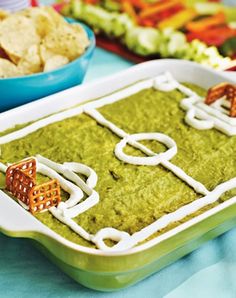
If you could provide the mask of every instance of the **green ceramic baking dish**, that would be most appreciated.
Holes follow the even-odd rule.
[[[107,252],[85,247],[72,243],[45,226],[2,191],[0,191],[0,231],[11,237],[22,237],[32,239],[37,247],[51,260],[76,281],[87,287],[102,291],[114,291],[134,284],[195,249],[203,243],[223,233],[236,225],[236,196],[169,231],[143,244],[123,252]],[[143,63],[111,77],[72,88],[46,98],[1,114],[0,119],[1,132],[15,125],[24,123],[26,118],[28,122],[38,119],[80,103],[106,95],[142,79],[155,76],[167,70],[171,72],[177,80],[194,83],[206,88],[218,83],[229,79],[214,71],[191,62],[172,60],[161,60]]]

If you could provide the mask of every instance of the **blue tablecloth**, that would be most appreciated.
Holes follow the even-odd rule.
[[[19,239],[12,239],[0,234],[0,298],[11,298],[15,297],[20,298],[49,297],[56,298],[63,297],[70,298],[74,297],[87,298],[126,298],[160,297],[177,298],[206,298],[210,297],[221,298],[232,298],[236,297],[236,285],[235,281],[236,271],[236,228],[214,240],[207,243],[197,250],[157,273],[136,285],[116,293],[100,293],[85,288],[76,283],[63,273],[36,250],[29,240]],[[94,57],[86,77],[86,81],[111,74],[131,66],[131,63],[100,49],[96,49]]]

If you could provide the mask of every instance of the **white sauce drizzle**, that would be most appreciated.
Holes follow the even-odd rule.
[[[67,110],[47,117],[34,122],[34,123],[6,135],[0,137],[0,145],[22,138],[38,130],[39,129],[51,124],[76,116],[82,113],[84,109],[94,108],[98,108],[104,106],[104,105],[113,103],[138,92],[145,89],[151,88],[153,84],[153,79],[148,79],[126,88],[125,89],[104,97],[93,102],[90,102],[78,107]]]
[[[24,128],[9,134],[0,138],[0,144],[4,144],[23,137],[49,124],[75,116],[84,112],[117,135],[121,140],[116,146],[115,151],[115,155],[121,160],[130,164],[155,166],[160,164],[170,171],[191,187],[198,193],[204,196],[182,207],[175,211],[163,216],[148,226],[137,232],[132,235],[122,231],[109,227],[101,229],[94,235],[90,234],[75,222],[73,218],[91,208],[99,202],[99,195],[94,189],[97,183],[97,175],[94,170],[83,164],[72,162],[67,162],[63,164],[56,163],[39,155],[36,156],[37,160],[37,171],[49,177],[58,179],[62,188],[71,195],[69,199],[55,207],[48,209],[56,218],[69,227],[83,238],[96,244],[98,248],[104,251],[119,251],[129,249],[146,239],[159,230],[165,227],[174,221],[178,221],[207,205],[217,201],[221,195],[227,191],[236,187],[236,177],[230,180],[217,186],[214,190],[208,191],[205,186],[188,175],[180,168],[170,162],[170,160],[177,152],[177,146],[174,140],[166,135],[159,133],[143,133],[130,135],[113,123],[107,120],[95,109],[104,105],[112,103],[144,89],[152,87],[165,92],[177,89],[189,97],[182,100],[181,105],[187,111],[186,118],[186,122],[197,129],[210,129],[214,127],[219,130],[229,135],[236,134],[235,119],[230,118],[227,114],[228,103],[223,99],[209,107],[203,103],[203,99],[190,89],[178,83],[168,72],[155,78],[140,82],[132,86],[118,92],[95,101],[76,108],[53,115],[38,121]],[[141,140],[156,140],[164,144],[167,148],[166,152],[155,153],[139,142]],[[148,156],[142,157],[130,156],[124,153],[122,149],[128,144],[140,150]],[[110,247],[105,244],[104,239],[110,239],[118,242],[114,246]],[[5,172],[7,167],[0,162],[0,171]],[[85,183],[77,174],[85,175],[87,178]]]
[[[54,172],[53,177],[51,174],[51,178],[57,178],[59,182],[63,180],[67,185],[60,185],[66,192],[66,188],[70,188],[69,193],[75,194],[75,196],[69,198],[65,203],[59,204],[60,213],[64,214],[66,218],[67,217],[73,218],[84,212],[92,207],[99,202],[99,195],[92,188],[88,186],[87,182],[85,182],[77,175],[70,168],[76,168],[77,172],[80,173],[80,163],[74,163],[71,165],[68,163],[62,165],[54,162],[39,155],[36,155],[37,159],[40,163],[40,165],[52,170]],[[87,180],[88,182],[89,178],[91,183],[91,178],[95,179],[92,182],[92,184],[96,186],[97,177],[94,177],[94,170],[93,173],[93,177],[91,175],[92,170],[84,165],[82,167],[82,172],[85,173],[85,168],[87,168],[86,172],[90,175]],[[82,203],[78,204],[80,200],[84,197],[83,192],[88,196]],[[63,179],[57,172],[61,174],[69,180]],[[71,188],[72,184],[75,189]],[[82,192],[82,196],[81,198],[80,192]],[[66,167],[69,165],[70,169]],[[50,177],[47,173],[46,175]],[[39,169],[40,172],[40,166]]]
[[[230,103],[231,102],[227,101],[224,97],[212,103],[211,106],[212,107],[217,110],[218,110],[224,114],[228,115],[230,107]]]
[[[205,114],[201,114],[200,112],[195,109],[192,108],[188,110],[185,118],[185,122],[191,126],[197,129],[202,130],[210,129],[214,127],[214,121],[207,119],[205,119]],[[197,119],[196,117],[201,117],[202,120]]]
[[[158,133],[142,133],[131,135],[129,135],[122,130],[114,124],[106,119],[96,110],[85,110],[85,114],[86,113],[96,120],[99,124],[104,126],[110,129],[114,133],[123,139],[116,145],[115,151],[115,155],[121,160],[127,163],[138,165],[144,165],[155,166],[159,164],[159,163],[174,173],[174,174],[185,182],[197,192],[201,194],[205,195],[209,193],[207,189],[201,183],[196,181],[185,173],[182,169],[168,162],[177,152],[177,146],[174,140],[164,134]],[[165,145],[169,149],[165,152],[157,154],[152,151],[142,144],[137,142],[141,140],[156,140]],[[123,150],[127,143],[128,144],[140,150],[144,153],[150,157],[144,157],[130,156],[124,153]]]
[[[214,127],[218,130],[229,136],[236,135],[236,118],[230,117],[229,114],[229,103],[224,97],[210,105],[205,104],[203,98],[199,96],[194,92],[190,89],[176,81],[168,72],[154,79],[154,88],[166,92],[171,91],[177,89],[189,97],[182,100],[180,105],[183,109],[187,111],[185,119],[186,123],[196,129],[201,130],[211,129]]]
[[[5,173],[7,169],[7,166],[0,162],[0,172],[1,172]]]

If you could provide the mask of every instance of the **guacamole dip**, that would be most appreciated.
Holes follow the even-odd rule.
[[[161,166],[140,166],[127,164],[117,159],[114,153],[115,145],[120,141],[119,137],[87,115],[83,114],[47,126],[25,137],[1,146],[2,155],[0,161],[6,164],[18,161],[27,157],[40,154],[56,162],[78,162],[86,164],[95,170],[98,176],[98,181],[96,189],[100,196],[100,203],[73,219],[91,234],[105,227],[112,227],[132,234],[147,226],[159,218],[200,197],[196,192],[171,172]],[[162,92],[149,88],[124,99],[98,109],[102,115],[130,134],[142,132],[161,132],[174,139],[179,150],[171,162],[184,170],[187,174],[204,184],[209,190],[213,190],[217,185],[236,176],[236,157],[235,153],[236,137],[229,137],[214,129],[201,131],[188,126],[184,121],[185,112],[180,109],[180,102],[185,96],[178,91]],[[91,247],[95,247],[56,219],[49,212],[37,213],[36,217],[46,225],[64,237],[76,243]],[[157,153],[166,150],[164,146],[155,141],[144,141],[145,145]],[[143,156],[140,151],[132,147],[126,146],[125,152],[132,155]],[[233,190],[222,197],[214,205],[233,196]],[[202,95],[206,92],[197,86],[189,85],[193,90]],[[162,233],[179,224],[176,222],[152,236]],[[0,186],[4,187],[5,179],[4,175],[0,173]],[[185,219],[192,217],[211,207],[210,205]],[[69,195],[63,191],[63,200]],[[41,180],[45,177],[37,177]]]

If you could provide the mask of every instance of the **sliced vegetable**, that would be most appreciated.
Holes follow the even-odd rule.
[[[145,1],[141,0],[128,0],[134,7],[140,9],[144,9],[148,7],[149,5],[149,3]]]
[[[155,27],[150,28],[150,27],[139,26],[133,22],[131,18],[127,13],[113,12],[108,11],[99,5],[95,5],[87,4],[79,0],[70,0],[70,8],[66,10],[70,12],[72,16],[89,24],[96,32],[100,32],[110,37],[118,37],[122,44],[135,53],[141,56],[147,56],[154,55],[162,57],[168,57],[185,59],[195,61],[216,68],[223,69],[227,67],[231,60],[221,56],[216,47],[213,46],[209,47],[204,43],[198,40],[195,40],[188,42],[184,33],[167,27],[161,30]],[[176,5],[169,9],[163,11],[157,15],[155,13],[149,17],[142,19],[137,18],[140,23],[140,20],[147,22],[146,25],[154,24],[155,25],[157,21],[156,17],[173,13],[173,10],[180,9],[180,6]],[[195,39],[199,33],[207,38],[209,34],[208,30],[224,30],[222,31],[217,31],[217,36],[222,38],[226,26],[220,26],[222,27],[211,28],[206,30],[205,36],[204,31],[194,32],[194,33],[189,40]],[[167,3],[176,3],[181,1],[172,1],[164,2],[162,1],[158,3],[159,6]],[[135,7],[131,1],[135,0],[123,0],[132,4],[133,8]],[[156,7],[157,3],[156,4],[150,4],[150,7]],[[146,7],[141,11],[147,11]],[[135,12],[137,12],[138,8],[135,8]],[[230,30],[235,30],[231,28]]]
[[[225,12],[227,22],[231,22],[236,21],[236,6],[224,6],[224,14]]]
[[[155,27],[156,23],[157,22],[153,19],[143,19],[139,18],[139,22],[138,20],[140,26],[149,27],[153,27],[151,28]]]
[[[127,14],[123,13],[121,14],[119,14],[113,17],[111,24],[111,32],[112,36],[119,38],[121,38],[125,35],[127,31],[132,30],[135,25],[135,24],[132,20]]]
[[[108,0],[103,0],[103,7],[107,10],[112,12],[116,11],[114,12],[120,12],[121,10],[121,6],[120,1]]]
[[[151,5],[145,9],[142,10],[139,17],[144,18],[152,17],[152,16],[167,10],[171,9],[177,5],[178,6],[180,5],[180,1],[176,0],[168,0],[164,2],[163,1],[156,3],[152,5]]]
[[[90,4],[96,4],[100,1],[96,0],[84,0],[85,3]]]
[[[232,37],[226,40],[222,46],[220,47],[220,51],[223,55],[227,56],[232,57],[236,54],[236,36],[234,37]]]
[[[185,53],[187,49],[187,45],[186,38],[184,34],[180,32],[173,32],[171,36],[170,42],[169,40],[167,47],[169,55],[173,57],[181,57]]]
[[[236,29],[236,21],[232,22],[231,22],[227,25],[232,29]]]
[[[222,11],[222,5],[218,3],[200,2],[198,2],[194,4],[194,7],[198,14],[203,15],[214,15]]]
[[[183,7],[181,3],[177,5],[176,5],[171,8],[164,10],[158,13],[151,15],[153,16],[145,17],[146,18],[140,17],[139,20],[139,24],[145,26],[147,22],[152,22],[152,27],[156,27],[158,23],[169,18],[170,18],[180,11],[183,10]]]
[[[195,40],[193,39],[198,39],[204,42],[208,45],[220,46],[221,45],[229,38],[235,36],[236,36],[236,29],[233,29],[226,26],[223,26],[219,27],[213,28],[199,32],[193,32],[187,33],[187,40],[190,41]]]
[[[137,15],[135,10],[133,6],[130,2],[131,1],[125,0],[120,1],[122,2],[122,5],[123,11],[127,13],[137,25],[138,22],[137,19]]]
[[[226,23],[226,21],[225,14],[221,12],[213,16],[204,18],[199,20],[190,22],[186,25],[186,29],[192,32],[198,32],[206,30],[212,27],[221,25]]]
[[[162,41],[160,32],[153,28],[147,28],[139,27],[135,26],[137,27],[132,28],[132,30],[127,31],[124,41],[126,45],[129,49],[134,51],[134,52],[143,56],[145,56],[157,53],[159,44],[161,44],[161,40]]]
[[[192,20],[197,15],[195,10],[190,8],[188,8],[183,10],[182,10],[171,17],[164,20],[158,23],[158,28],[161,29],[167,28],[170,27],[174,29],[178,29],[182,27],[188,22]]]

